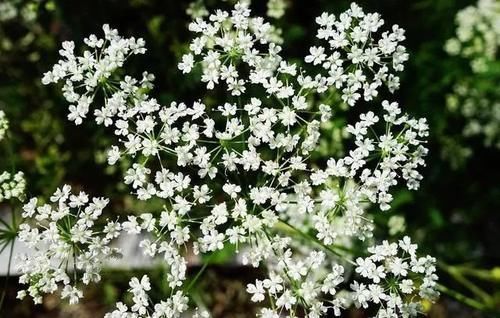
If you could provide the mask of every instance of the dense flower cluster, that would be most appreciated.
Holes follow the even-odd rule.
[[[466,120],[463,132],[464,136],[483,136],[485,145],[500,148],[500,113],[499,92],[496,84],[500,76],[498,69],[498,48],[500,44],[500,2],[493,0],[479,0],[476,6],[469,6],[457,13],[456,20],[457,25],[456,36],[447,41],[445,48],[448,53],[453,56],[459,56],[469,62],[472,71],[465,75],[461,75],[454,86],[453,91],[447,98],[447,105],[449,110],[460,113]]]
[[[246,91],[246,86],[249,82],[256,83],[262,83],[279,66],[280,58],[278,54],[281,49],[277,44],[272,41],[272,25],[259,17],[250,17],[250,11],[247,5],[239,3],[231,13],[219,10],[209,17],[209,21],[198,18],[189,25],[189,30],[200,35],[191,41],[190,48],[191,52],[183,56],[178,68],[185,73],[190,73],[195,63],[201,64],[203,69],[202,81],[207,83],[207,89],[212,89],[220,82],[225,82],[232,95],[238,96]],[[294,75],[296,71],[293,65],[289,66],[284,63],[282,73]],[[276,86],[280,83],[271,83],[269,89],[276,93],[284,88]],[[202,57],[202,61],[196,61],[196,57]],[[249,72],[249,79],[245,79]]]
[[[128,290],[132,293],[133,305],[129,308],[123,303],[117,303],[117,309],[112,312],[105,315],[104,318],[140,318],[145,317],[157,318],[164,317],[166,318],[177,317],[187,309],[188,305],[188,298],[183,295],[180,291],[172,295],[172,297],[165,301],[152,305],[147,293],[151,288],[150,280],[148,276],[144,275],[140,280],[134,276],[129,282],[130,289]],[[194,318],[203,318],[207,317],[206,314],[197,313],[192,316]]]
[[[186,13],[194,20],[203,18],[210,15],[210,13],[206,6],[205,0],[195,0],[189,4]],[[281,18],[283,16],[288,5],[284,0],[267,0],[267,16],[277,19]],[[279,44],[283,42],[282,33],[281,29],[271,24],[266,24],[266,36],[269,42]],[[239,2],[242,6],[250,6],[252,1],[250,0],[244,0]]]
[[[258,279],[253,283],[247,285],[247,290],[254,302],[267,302],[270,306],[261,309],[261,317],[275,318],[280,317],[277,313],[288,313],[293,318],[297,307],[308,308],[307,317],[321,317],[328,313],[340,316],[341,310],[353,302],[356,306],[367,308],[369,303],[381,305],[376,317],[415,317],[421,310],[421,300],[433,300],[439,295],[436,290],[435,259],[429,256],[419,258],[416,253],[417,246],[406,237],[396,243],[384,242],[380,245],[368,248],[370,256],[366,258],[358,258],[354,264],[354,272],[369,280],[369,284],[354,280],[351,285],[352,293],[342,293],[342,284],[346,282],[344,265],[327,263],[324,252],[312,251],[304,258],[296,258],[290,249],[288,239],[274,238],[270,240],[268,246],[260,246],[276,256],[275,263],[268,264],[269,278],[262,280]]]
[[[346,308],[349,301],[346,293],[336,293],[341,290],[340,286],[344,281],[344,267],[337,263],[328,261],[324,252],[311,250],[303,256],[293,253],[290,247],[290,238],[282,238],[277,236],[267,241],[262,239],[259,246],[266,253],[273,256],[272,262],[267,262],[270,277],[263,280],[258,279],[253,283],[247,285],[247,291],[251,296],[251,300],[255,302],[267,302],[268,306],[261,308],[260,317],[271,318],[277,318],[286,313],[291,317],[295,317],[297,308],[301,307],[307,310],[307,317],[314,318],[323,316],[330,311],[336,316],[340,316],[341,309]]]
[[[488,62],[496,60],[500,43],[500,3],[495,0],[479,0],[475,6],[472,5],[460,10],[456,16],[456,21],[457,27],[456,32],[456,36],[448,40],[445,46],[446,51],[451,55],[458,55],[463,57],[470,61],[471,68],[475,72],[483,72],[487,70]]]
[[[406,229],[406,221],[404,217],[400,215],[394,215],[389,218],[388,223],[389,233],[392,237],[393,236],[399,233],[404,233]]]
[[[52,204],[39,204],[36,198],[31,199],[24,207],[23,217],[26,221],[20,225],[18,238],[23,242],[34,252],[19,255],[18,267],[21,274],[20,283],[30,285],[27,289],[19,292],[17,297],[22,298],[29,294],[36,303],[41,303],[43,294],[56,292],[62,286],[61,296],[72,304],[77,303],[84,295],[78,284],[87,284],[100,281],[100,270],[104,261],[120,251],[109,246],[111,241],[119,235],[121,230],[121,225],[115,221],[100,220],[103,210],[110,200],[102,198],[91,198],[85,193],[72,194],[70,186],[65,185],[53,194],[50,199]]]
[[[102,27],[106,36],[102,39],[92,35],[84,40],[89,49],[83,52],[82,56],[75,57],[74,52],[75,46],[72,41],[67,41],[62,44],[62,48],[59,52],[63,58],[54,66],[52,70],[45,73],[42,79],[43,84],[55,83],[64,78],[65,82],[63,89],[65,99],[70,103],[68,119],[79,125],[87,115],[98,87],[102,87],[106,91],[115,89],[107,80],[112,76],[114,71],[123,65],[124,61],[131,55],[141,54],[145,53],[144,40],[132,38],[126,39],[119,36],[116,30],[110,29],[107,24]],[[138,83],[143,87],[148,87],[151,76],[144,72],[143,77],[140,81],[127,76],[119,87],[125,92]],[[108,125],[109,118],[115,115],[118,110],[119,99],[117,103],[102,110],[95,110],[96,119]],[[133,102],[140,102],[140,100],[134,100]]]
[[[278,19],[282,18],[289,4],[287,0],[267,0],[267,11],[266,13],[268,17]],[[188,8],[187,8],[186,12],[192,19],[201,18],[207,16],[210,14],[205,5],[205,2],[202,0],[195,0],[189,4]],[[250,5],[252,0],[245,0],[239,2],[246,5]]]
[[[19,1],[2,1],[0,4],[0,22],[7,22],[12,20],[18,18],[27,23],[33,22],[37,16],[37,6],[40,4],[36,1],[25,1],[23,2]]]
[[[0,174],[0,202],[11,199],[12,198],[16,198],[21,199],[24,194],[26,186],[26,181],[25,181],[23,172],[18,172],[14,174],[5,171]]]
[[[355,272],[370,282],[366,284],[354,281],[351,286],[354,292],[353,298],[358,307],[368,307],[369,302],[382,305],[375,317],[414,317],[421,311],[421,300],[434,300],[438,295],[436,288],[436,282],[437,278],[435,265],[436,261],[432,256],[418,257],[416,253],[417,245],[412,244],[409,237],[405,237],[397,243],[390,243],[385,241],[380,245],[369,248],[370,256],[366,258],[357,258]]]
[[[15,6],[11,3],[7,2],[4,2],[0,3],[0,21],[7,21],[13,18],[17,15],[17,10]]]
[[[218,10],[207,18],[197,17],[188,27],[196,34],[178,67],[185,74],[196,68],[202,69],[201,81],[211,90],[223,85],[230,94],[222,104],[201,100],[187,103],[174,101],[164,106],[147,94],[153,87],[151,74],[144,73],[141,80],[115,72],[131,55],[145,53],[144,41],[133,38],[125,39],[107,25],[103,26],[104,40],[93,35],[84,40],[89,49],[76,57],[73,42],[63,42],[62,59],[44,77],[43,84],[64,81],[63,94],[71,105],[69,119],[81,125],[93,104],[96,124],[105,126],[117,136],[117,142],[108,151],[108,163],[112,165],[123,159],[131,163],[123,179],[139,200],[161,199],[164,204],[163,211],[128,216],[126,221],[112,224],[112,238],[121,231],[131,234],[147,234],[139,245],[146,256],[163,258],[169,269],[167,283],[171,290],[171,298],[153,306],[147,296],[150,286],[148,277],[131,279],[130,285],[134,304],[131,308],[121,303],[106,317],[179,317],[187,308],[187,297],[183,290],[187,266],[183,251],[190,244],[196,254],[221,250],[227,245],[234,245],[245,264],[268,266],[270,277],[247,286],[254,302],[261,302],[267,297],[272,305],[262,309],[262,317],[279,317],[282,311],[294,316],[299,307],[311,318],[321,316],[331,309],[337,316],[349,301],[344,297],[336,297],[337,286],[344,282],[344,270],[336,256],[327,258],[325,252],[294,244],[292,237],[279,230],[279,224],[302,222],[322,246],[328,246],[340,238],[347,240],[362,239],[371,235],[373,224],[365,211],[368,203],[377,204],[383,211],[390,208],[392,186],[404,182],[409,190],[417,189],[422,178],[417,169],[425,164],[427,127],[426,119],[415,119],[403,113],[397,102],[381,102],[381,118],[373,111],[363,112],[357,122],[348,125],[346,130],[353,137],[345,155],[339,158],[329,158],[322,164],[309,160],[321,137],[320,125],[331,120],[335,105],[319,104],[315,98],[329,90],[338,90],[346,103],[354,107],[362,91],[366,102],[376,97],[380,88],[386,86],[391,92],[398,88],[399,81],[395,73],[401,71],[407,55],[401,43],[405,32],[397,26],[373,39],[383,23],[378,14],[366,14],[355,4],[337,18],[325,13],[317,19],[319,25],[318,38],[328,41],[328,53],[321,47],[312,47],[304,62],[313,64],[312,70],[287,61],[281,54],[281,48],[271,37],[272,26],[261,17],[253,17],[247,4],[237,3],[232,11]],[[49,223],[57,230],[50,238],[50,247],[62,245],[64,251],[75,251],[67,241],[73,237],[71,230],[83,217],[80,211],[62,216],[70,221],[64,237],[58,230],[59,218]],[[22,277],[34,287],[33,297],[39,297],[39,292],[52,292],[56,281],[74,289],[65,276],[54,278],[47,285],[36,280],[39,267]],[[106,247],[111,232],[87,230],[94,226],[93,220],[85,224],[81,253],[92,245],[85,236],[89,233]],[[43,206],[36,210],[47,222],[57,212]],[[68,253],[43,254],[41,264],[45,264],[48,257],[68,258]],[[34,230],[26,227],[22,233],[25,238]],[[75,302],[80,296],[76,291],[70,299]],[[70,196],[70,206],[79,196]],[[34,211],[34,201],[25,210]],[[320,65],[319,73],[314,73],[315,65]],[[61,272],[49,267],[54,275]],[[100,95],[104,100],[94,102]]]
[[[447,96],[447,106],[450,111],[455,112],[459,112],[466,120],[463,130],[463,135],[467,137],[472,136],[482,136],[484,140],[484,145],[500,148],[500,104],[499,100],[500,94],[495,84],[498,77],[482,76],[474,76],[470,78],[463,78],[454,86],[453,93]]]
[[[7,119],[4,111],[0,110],[0,142],[3,138],[4,139],[6,132],[7,131],[9,127],[9,123]]]
[[[0,172],[0,203],[4,201],[9,200],[13,198],[22,199],[26,187],[26,183],[23,172],[10,173],[6,171]],[[4,139],[8,129],[9,129],[9,123],[7,119],[6,115],[4,111],[0,110],[0,142]]]
[[[278,19],[284,16],[286,10],[288,6],[288,4],[287,0],[268,0],[267,5],[267,16],[269,17]]]
[[[396,74],[404,69],[403,63],[409,59],[404,46],[399,43],[405,39],[404,30],[397,25],[393,25],[391,32],[385,31],[380,35],[376,34],[385,22],[378,13],[365,13],[357,4],[352,4],[349,10],[337,17],[331,14],[324,13],[315,20],[318,25],[317,38],[325,42],[326,46],[314,46],[309,49],[310,54],[305,57],[305,62],[320,66],[324,71],[315,76],[312,85],[319,92],[323,92],[332,86],[341,91],[343,101],[352,106],[361,98],[361,92],[365,101],[369,101],[378,95],[378,90],[383,84],[387,85],[389,92],[393,92],[399,88],[399,78]]]
[[[203,0],[195,0],[191,2],[186,10],[186,12],[192,19],[201,18],[206,16],[210,14],[209,13],[207,9]]]

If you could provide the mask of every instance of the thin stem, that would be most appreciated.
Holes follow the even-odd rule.
[[[449,288],[441,284],[436,284],[437,289],[441,292],[473,308],[483,311],[487,311],[488,309],[485,305],[456,291]]]
[[[203,265],[191,282],[189,284],[185,290],[187,294],[191,289],[192,289],[194,285],[201,276],[208,266],[211,260],[214,256],[216,254],[212,254],[204,263]]]
[[[9,159],[11,171],[12,174],[15,174],[16,170],[15,162],[14,158],[15,158],[11,141],[12,140],[10,137],[10,132],[7,132],[7,134],[5,140],[4,139],[5,143],[4,142],[5,147],[4,147],[6,151],[7,157]]]
[[[279,220],[278,223],[283,224],[287,226],[296,232],[300,235],[309,240],[314,242],[319,245],[333,254],[342,258],[353,265],[355,265],[355,263],[351,260],[347,258],[345,254],[343,254],[336,250],[334,249],[342,250],[342,251],[347,253],[354,254],[351,250],[347,249],[347,248],[336,245],[329,246],[325,244],[319,240],[314,237],[313,237],[308,234],[303,232],[294,226],[283,220]]]
[[[454,278],[457,282],[461,284],[487,303],[491,303],[492,299],[487,293],[462,275],[458,268],[439,262],[438,266]]]
[[[489,269],[479,269],[466,266],[452,266],[455,268],[465,275],[473,276],[473,277],[487,281],[500,282],[500,276],[494,274],[495,269],[487,270]]]
[[[4,300],[6,296],[9,278],[10,276],[10,272],[11,264],[13,253],[15,242],[15,240],[12,240],[10,244],[11,244],[9,255],[7,271],[7,275],[5,279],[4,289],[2,293],[2,295],[0,299],[0,310],[2,309]]]

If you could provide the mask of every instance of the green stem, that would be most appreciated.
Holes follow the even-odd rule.
[[[6,137],[3,141],[5,152],[7,155],[8,162],[10,163],[11,173],[15,174],[16,171],[15,158],[11,140],[12,140],[10,132],[7,132],[5,137]]]
[[[495,271],[499,271],[500,273],[500,268],[498,269],[494,268],[489,270],[487,269],[479,269],[466,266],[452,266],[455,268],[460,271],[463,275],[468,275],[485,281],[492,282],[500,282],[500,277],[499,275],[495,275]]]
[[[303,232],[299,229],[287,222],[283,220],[279,220],[277,225],[285,225],[306,239],[314,242],[333,254],[342,258],[351,264],[356,265],[353,261],[347,258],[346,254],[356,255],[353,251],[345,247],[337,245],[333,245],[329,246],[325,244],[316,238],[308,234]],[[341,251],[345,253],[341,253]]]
[[[435,285],[439,291],[453,298],[458,301],[478,310],[485,311],[489,311],[489,308],[485,305],[456,291],[449,288],[443,285],[439,284]]]
[[[11,264],[13,253],[15,242],[15,240],[12,240],[10,244],[11,244],[9,255],[7,271],[7,276],[6,274],[4,289],[2,293],[2,295],[0,299],[0,312],[2,308],[4,300],[6,296],[9,278],[10,276],[10,272]]]
[[[438,266],[448,273],[451,276],[459,283],[461,284],[469,290],[480,298],[486,303],[492,303],[492,298],[483,290],[466,278],[462,274],[459,269],[453,266],[447,265],[439,261]]]
[[[185,290],[186,294],[187,293],[194,287],[194,285],[201,276],[208,266],[211,260],[214,256],[216,254],[212,254],[204,263],[201,268],[190,283],[189,284]]]

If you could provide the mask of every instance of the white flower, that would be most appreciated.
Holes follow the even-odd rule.
[[[9,123],[3,110],[0,110],[0,142],[3,138],[4,139],[6,132],[7,131],[9,127]]]
[[[126,216],[124,221],[107,224],[105,238],[109,240],[122,232],[149,235],[141,240],[140,247],[147,256],[163,258],[168,269],[167,282],[172,291],[166,300],[152,305],[146,293],[150,285],[135,278],[130,282],[134,304],[129,308],[122,304],[105,317],[159,317],[165,314],[175,317],[187,309],[187,299],[181,291],[186,277],[185,245],[192,243],[194,254],[213,252],[233,243],[242,262],[256,267],[266,265],[271,275],[246,286],[253,302],[263,302],[267,296],[276,309],[261,310],[266,317],[295,316],[298,303],[308,317],[320,317],[332,309],[336,317],[349,301],[339,289],[344,280],[344,268],[333,258],[304,244],[282,227],[285,222],[304,230],[328,245],[372,237],[374,225],[365,211],[371,202],[384,210],[390,208],[393,186],[405,182],[408,189],[416,189],[422,177],[417,169],[425,164],[427,128],[425,120],[412,118],[402,112],[397,103],[382,102],[381,115],[375,108],[360,115],[358,122],[346,124],[345,130],[354,138],[345,155],[318,161],[311,159],[322,141],[322,124],[327,124],[338,105],[317,103],[333,91],[339,93],[344,102],[354,107],[360,99],[373,100],[384,85],[392,93],[399,85],[398,73],[408,57],[403,46],[404,32],[399,26],[376,35],[384,22],[377,13],[366,13],[355,4],[338,17],[325,13],[316,19],[319,25],[317,37],[324,43],[310,48],[305,62],[313,64],[304,69],[286,59],[273,35],[272,26],[260,17],[253,17],[247,3],[237,3],[231,11],[218,10],[214,13],[195,18],[188,28],[195,36],[177,68],[186,74],[196,65],[202,70],[200,79],[209,90],[222,88],[228,91],[223,100],[198,100],[189,104],[174,101],[163,106],[150,95],[153,77],[146,74],[141,80],[116,72],[131,55],[145,53],[144,42],[133,38],[124,39],[108,26],[103,26],[106,42],[92,36],[84,42],[96,52],[74,57],[75,44],[65,43],[61,52],[62,60],[44,76],[43,83],[65,81],[63,92],[70,105],[70,119],[78,124],[84,121],[94,104],[101,105],[94,112],[97,124],[106,126],[116,138],[108,153],[109,165],[124,159],[128,166],[123,180],[139,200],[159,200],[166,204],[161,211]],[[425,296],[433,294],[435,280],[430,260],[411,259],[416,251],[405,239],[400,245],[386,243],[368,250],[373,256],[358,259],[355,271],[370,282],[366,284],[353,283],[355,303],[367,307],[369,302],[388,304],[393,294],[383,288],[387,276],[408,279],[428,275],[414,283]],[[88,199],[84,195],[70,196],[63,189],[53,197],[70,201],[68,208],[54,211],[50,205],[33,209],[34,201],[27,206],[25,214],[45,223],[74,217],[74,208],[85,209]],[[83,244],[94,234],[92,213],[81,217],[82,226],[71,230],[74,241]],[[37,230],[23,232],[32,246],[36,244]],[[59,228],[55,224],[46,231],[57,237]],[[71,245],[63,241],[60,249],[71,251]],[[328,293],[333,299],[324,302],[322,293]],[[396,258],[400,248],[405,254]]]
[[[0,202],[12,199],[13,198],[22,199],[25,193],[26,183],[23,172],[18,172],[14,174],[9,172],[5,171],[0,174]]]
[[[267,2],[267,16],[278,19],[282,17],[283,16],[288,5],[288,2],[285,0],[270,0],[268,1]]]
[[[247,287],[247,292],[252,295],[251,300],[254,302],[260,302],[264,300],[265,298],[264,293],[265,293],[262,281],[258,280],[256,280],[255,284],[248,284]]]
[[[390,244],[386,241],[381,245],[375,246],[368,249],[372,255],[364,259],[358,257],[357,262],[356,272],[372,281],[370,282],[367,290],[364,284],[355,282],[351,287],[355,293],[355,299],[358,305],[366,307],[368,299],[376,303],[384,303],[382,307],[386,309],[380,309],[379,315],[384,315],[386,310],[393,312],[406,312],[405,308],[410,307],[418,306],[421,300],[418,297],[406,298],[401,294],[414,294],[415,289],[419,291],[419,296],[423,299],[432,300],[439,294],[436,289],[435,282],[437,278],[435,272],[434,259],[430,257],[417,258],[416,253],[416,245],[411,243],[409,238],[405,237],[404,239],[399,241],[399,245],[395,243]],[[376,268],[381,273],[377,275],[372,275]],[[418,314],[416,311],[408,316],[414,317]],[[385,278],[383,281],[379,278]]]
[[[184,54],[182,58],[182,62],[178,64],[179,70],[180,70],[184,73],[189,73],[193,67],[194,65],[194,59],[192,54]]]
[[[65,285],[61,293],[61,298],[64,299],[69,298],[69,303],[71,304],[75,304],[79,302],[79,301],[83,296],[83,292],[78,289],[74,287],[69,285]]]
[[[312,63],[315,65],[322,63],[325,59],[326,58],[326,54],[324,54],[325,49],[322,47],[316,47],[314,46],[309,49],[310,53],[311,54],[305,57],[305,62],[308,63]]]
[[[465,124],[461,133],[466,137],[481,136],[485,146],[500,148],[500,132],[498,128],[500,124],[500,105],[498,101],[498,90],[495,86],[490,87],[484,83],[497,82],[496,72],[487,72],[491,69],[495,69],[497,61],[499,48],[500,30],[498,23],[500,16],[500,2],[493,0],[478,0],[476,4],[467,6],[458,12],[455,17],[456,27],[455,36],[446,42],[444,48],[449,55],[456,56],[462,66],[465,61],[470,67],[456,76],[453,90],[447,97],[447,106],[450,111],[458,113],[465,118]],[[467,157],[471,149],[463,147],[461,156]]]
[[[30,285],[24,295],[29,294],[35,302],[39,302],[43,294],[55,292],[59,285],[63,285],[62,298],[68,298],[71,304],[77,303],[83,295],[77,284],[82,283],[86,285],[92,282],[98,282],[101,278],[99,272],[105,260],[120,252],[110,247],[111,239],[115,238],[120,228],[110,221],[104,228],[98,221],[109,200],[102,198],[89,198],[83,191],[76,195],[71,195],[71,186],[65,185],[50,198],[54,205],[48,205],[37,206],[37,199],[32,199],[24,206],[23,218],[30,218],[20,225],[19,240],[23,242],[31,249],[31,253],[17,255],[19,259],[20,283]],[[72,263],[72,269],[67,265]]]

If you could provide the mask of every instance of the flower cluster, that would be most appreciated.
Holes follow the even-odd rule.
[[[116,143],[108,150],[108,163],[112,165],[121,160],[131,163],[124,176],[124,181],[139,200],[159,199],[165,204],[161,211],[128,216],[126,221],[113,224],[113,233],[146,234],[140,245],[146,256],[163,258],[169,269],[167,281],[172,297],[152,307],[145,293],[150,289],[147,277],[130,281],[134,304],[131,308],[121,303],[108,317],[177,317],[187,309],[186,296],[183,292],[187,266],[183,250],[190,245],[196,254],[213,252],[234,244],[244,264],[267,265],[271,277],[247,286],[253,300],[260,302],[267,293],[273,305],[262,310],[262,317],[278,317],[284,310],[292,315],[300,307],[308,312],[309,317],[319,317],[331,308],[337,316],[348,300],[342,298],[331,299],[343,280],[343,268],[321,251],[294,247],[292,237],[280,231],[280,224],[302,222],[322,246],[328,246],[339,239],[362,239],[371,235],[373,225],[365,211],[368,203],[378,204],[382,210],[387,210],[392,200],[391,189],[402,182],[411,190],[418,188],[422,176],[417,169],[425,164],[427,128],[426,119],[415,119],[403,113],[398,104],[382,101],[381,118],[371,111],[361,114],[358,121],[347,126],[347,131],[353,136],[345,156],[327,159],[322,163],[310,160],[321,137],[320,124],[329,122],[336,106],[316,102],[327,89],[341,89],[347,103],[354,106],[359,97],[358,90],[364,90],[365,100],[371,100],[383,84],[391,91],[397,88],[398,79],[394,72],[402,71],[407,55],[401,43],[405,32],[396,25],[376,42],[372,37],[383,23],[378,14],[366,14],[355,4],[338,18],[324,13],[317,21],[321,26],[317,36],[330,42],[331,56],[326,56],[322,47],[312,47],[305,61],[313,64],[312,70],[287,61],[281,54],[281,48],[271,37],[272,26],[260,17],[252,17],[248,5],[239,3],[230,12],[218,10],[206,19],[198,18],[188,26],[196,35],[178,67],[185,74],[200,66],[202,73],[201,79],[210,91],[219,86],[227,88],[229,95],[222,103],[200,100],[187,103],[176,101],[164,106],[146,93],[153,88],[153,76],[145,72],[141,81],[115,71],[129,56],[145,52],[143,40],[121,38],[117,31],[104,26],[105,38],[89,37],[84,41],[94,52],[86,50],[82,56],[75,56],[73,42],[64,42],[61,60],[44,77],[43,83],[64,81],[64,96],[71,103],[69,119],[78,124],[82,123],[93,104],[104,105],[94,110],[96,124],[107,126],[116,137]],[[67,216],[71,228],[82,218],[79,212]],[[43,288],[50,291],[53,285],[38,287],[38,281],[31,279],[36,292]],[[319,73],[310,75],[319,63],[322,67]],[[65,239],[56,239],[66,249]],[[96,232],[105,235],[105,244],[108,234],[106,230]]]
[[[267,13],[266,11],[267,16],[271,18],[280,19],[284,15],[287,8],[289,4],[286,0],[268,0],[267,3]],[[209,11],[207,9],[203,0],[195,0],[190,3],[186,11],[189,16],[194,19],[204,17],[209,15]],[[252,1],[250,0],[244,0],[239,2],[249,6]]]
[[[404,233],[406,229],[406,222],[405,218],[401,215],[394,215],[389,218],[388,222],[389,234],[392,236],[396,235],[399,233]]]
[[[445,49],[450,55],[458,55],[470,61],[471,68],[475,72],[483,72],[487,70],[488,63],[497,59],[498,48],[500,44],[500,25],[498,22],[500,18],[500,3],[495,0],[478,0],[477,5],[472,5],[465,8],[458,12],[456,16],[456,21],[457,27],[456,32],[456,36],[450,39],[446,42]]]
[[[134,276],[129,283],[130,288],[129,290],[132,294],[133,305],[130,308],[122,302],[116,304],[117,309],[112,312],[105,315],[104,318],[159,318],[163,317],[168,318],[177,317],[188,308],[188,298],[186,297],[179,291],[166,301],[162,301],[153,305],[151,303],[147,293],[151,289],[150,278],[145,274],[140,280]],[[207,318],[210,316],[204,311],[197,311],[191,316],[194,318]]]
[[[392,30],[383,32],[379,36],[377,33],[384,23],[378,13],[365,13],[360,7],[353,3],[349,9],[338,17],[332,14],[324,13],[315,20],[318,25],[317,38],[325,42],[325,45],[314,46],[309,49],[309,55],[305,57],[305,62],[320,66],[323,71],[316,75],[312,84],[318,92],[323,92],[332,86],[341,91],[343,101],[352,106],[361,98],[361,91],[365,101],[370,101],[378,95],[378,90],[385,83],[391,93],[399,88],[399,78],[396,74],[404,69],[403,63],[409,59],[404,46],[399,43],[405,39],[404,30],[397,25],[392,25]]]
[[[14,174],[5,171],[0,174],[0,203],[6,200],[10,200],[12,198],[16,198],[21,199],[24,194],[26,186],[26,181],[25,181],[23,172],[18,172]]]
[[[267,5],[267,16],[273,18],[279,19],[279,18],[283,17],[288,6],[288,4],[287,0],[268,0]]]
[[[73,304],[78,302],[84,296],[79,285],[101,281],[100,270],[105,260],[117,254],[118,250],[109,246],[111,241],[119,235],[121,230],[121,225],[115,221],[100,220],[103,210],[109,201],[103,198],[91,198],[85,193],[72,194],[70,186],[65,185],[53,194],[50,199],[52,204],[38,204],[37,198],[32,198],[24,207],[23,217],[25,221],[20,227],[18,237],[23,242],[31,249],[33,253],[19,254],[18,259],[18,266],[21,273],[20,283],[30,285],[27,289],[19,292],[18,297],[22,299],[27,295],[31,296],[35,303],[41,303],[42,295],[48,293],[53,293],[62,287],[61,297]]]
[[[116,30],[112,29],[107,25],[103,25],[104,38],[97,38],[94,34],[83,40],[88,47],[81,56],[75,56],[74,50],[76,45],[71,41],[63,42],[62,48],[59,52],[62,58],[51,70],[45,73],[42,79],[43,84],[55,83],[64,78],[65,82],[63,89],[65,99],[70,103],[68,119],[78,125],[86,118],[97,88],[102,86],[104,90],[113,90],[109,80],[112,76],[115,70],[123,66],[124,62],[130,55],[145,54],[144,40],[132,38],[125,39],[119,36]],[[108,118],[114,115],[119,109],[119,103],[115,103],[104,110],[95,110],[96,120],[103,121],[108,126]],[[120,82],[119,86],[125,92],[139,82],[131,77],[125,77],[124,81]],[[140,82],[141,87],[148,88],[151,78],[146,72]],[[130,102],[141,102],[138,100]]]
[[[405,237],[397,243],[390,243],[385,241],[380,245],[369,248],[370,256],[366,258],[357,258],[355,272],[364,278],[368,279],[369,283],[365,284],[354,281],[351,286],[354,292],[353,298],[358,307],[368,307],[369,302],[381,305],[376,317],[415,317],[421,310],[421,300],[434,300],[439,294],[436,290],[436,282],[437,278],[435,265],[436,259],[430,256],[422,257],[416,256],[417,245],[412,244],[409,237]]]
[[[209,21],[198,18],[189,25],[189,30],[200,35],[191,41],[190,46],[191,52],[183,56],[178,68],[184,73],[190,73],[196,62],[200,63],[203,69],[202,82],[207,83],[207,88],[212,89],[220,82],[225,82],[232,95],[238,96],[246,91],[246,86],[250,83],[263,83],[274,71],[279,66],[280,58],[278,54],[281,48],[272,41],[272,25],[259,17],[250,17],[250,10],[247,4],[238,3],[232,12],[218,10],[215,14],[209,15]],[[295,71],[295,66],[282,65],[287,68],[287,73]],[[276,92],[281,88],[275,83],[269,83],[275,87],[271,91]],[[198,56],[202,59],[197,61]],[[251,75],[246,79],[247,74]]]
[[[37,15],[37,6],[40,4],[36,1],[27,1],[23,2],[15,1],[6,1],[0,3],[0,22],[5,23],[15,19],[20,19],[24,23],[32,23],[36,19]]]
[[[142,214],[138,217],[134,216],[129,216],[127,220],[121,223],[121,227],[122,231],[128,234],[135,234],[144,233],[146,238],[140,241],[139,246],[142,250],[145,256],[162,259],[165,265],[169,270],[167,277],[167,282],[174,295],[174,303],[171,298],[164,304],[158,305],[174,315],[166,317],[176,317],[186,309],[186,305],[179,305],[175,299],[184,300],[186,297],[181,289],[186,278],[187,264],[187,260],[181,255],[181,251],[188,242],[190,238],[190,229],[188,225],[184,225],[190,220],[184,220],[173,211],[166,209],[160,215],[158,219],[149,213]],[[139,304],[135,299],[145,299],[144,308],[147,308],[147,298],[136,296],[143,293],[136,292],[132,289],[134,295],[134,303]],[[133,312],[138,311],[136,310],[132,307]],[[163,317],[160,313],[157,317]],[[175,305],[175,309],[170,307]]]
[[[23,172],[10,173],[6,171],[0,172],[0,203],[6,200],[9,200],[13,198],[22,199],[26,188],[26,183]],[[0,142],[4,139],[6,134],[9,127],[9,123],[6,116],[4,111],[0,110]]]
[[[434,300],[439,294],[436,290],[435,259],[429,256],[419,258],[416,253],[417,247],[407,236],[397,243],[384,242],[380,245],[368,248],[369,257],[357,259],[354,264],[354,272],[370,282],[365,283],[354,280],[351,285],[352,293],[343,292],[344,284],[347,280],[344,267],[336,262],[328,262],[324,253],[312,250],[306,257],[297,258],[290,248],[289,238],[285,239],[276,237],[268,241],[268,246],[259,246],[275,256],[274,262],[268,263],[269,278],[257,280],[246,286],[253,302],[265,302],[270,305],[261,309],[260,316],[272,318],[281,317],[276,313],[288,313],[293,317],[297,307],[301,307],[309,318],[323,317],[327,312],[340,317],[342,309],[348,307],[352,301],[356,306],[366,308],[370,302],[381,307],[375,317],[416,317],[421,310],[421,300]]]
[[[9,123],[7,119],[4,111],[0,110],[0,142],[3,138],[4,139],[6,132],[7,131],[9,127]]]
[[[452,93],[447,96],[447,106],[450,111],[457,112],[466,119],[463,135],[467,137],[472,136],[483,136],[485,145],[500,148],[500,113],[499,92],[496,84],[500,76],[498,69],[498,48],[500,44],[500,2],[493,0],[479,0],[475,6],[469,6],[459,11],[456,17],[457,28],[455,37],[448,40],[444,48],[451,56],[459,56],[470,63],[470,69],[464,74],[460,74],[456,81]]]
[[[203,0],[195,0],[191,2],[186,10],[187,15],[189,15],[192,19],[201,18],[206,16],[210,14],[209,13],[207,9]]]
[[[8,2],[2,2],[0,5],[0,21],[7,21],[16,17],[17,13],[17,9],[16,8],[12,3]]]
[[[189,6],[186,11],[189,16],[194,20],[201,20],[205,17],[211,14],[205,5],[205,1],[201,0],[195,0],[189,4]],[[288,5],[284,0],[267,0],[267,16],[273,18],[278,19],[283,16]],[[272,24],[266,23],[262,31],[265,35],[266,41],[278,44],[283,43],[282,30]],[[238,2],[239,5],[246,8],[250,6],[252,2],[251,0],[243,0]],[[207,33],[209,42],[216,39],[211,37],[216,34]],[[257,20],[255,26],[258,27],[261,22]],[[258,20],[262,20],[262,18],[258,18]]]
[[[482,136],[483,140],[485,146],[500,148],[500,104],[499,99],[500,95],[494,83],[498,77],[482,76],[475,76],[470,78],[464,78],[454,86],[453,92],[447,96],[447,107],[452,112],[457,112],[466,119],[462,132],[465,137]]]
[[[323,316],[329,311],[333,312],[335,316],[340,316],[341,310],[346,307],[349,301],[345,294],[336,292],[341,290],[341,285],[344,281],[344,267],[340,264],[327,261],[325,253],[321,251],[310,250],[305,256],[292,252],[290,245],[290,238],[282,238],[277,236],[267,241],[261,241],[259,246],[264,252],[274,256],[267,263],[269,277],[263,280],[258,279],[253,283],[247,285],[247,291],[251,296],[252,302],[262,302],[267,301],[270,305],[260,309],[260,317],[273,318],[280,317],[279,313],[287,313],[291,317],[295,316],[296,311],[299,306],[307,313],[305,317],[314,318]]]

